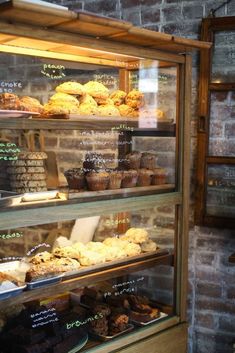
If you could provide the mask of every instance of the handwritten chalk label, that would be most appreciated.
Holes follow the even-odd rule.
[[[66,75],[64,71],[65,70],[65,66],[61,65],[47,64],[45,64],[44,63],[43,68],[41,71],[42,74],[47,77],[53,79],[59,79],[65,77]]]
[[[4,161],[13,160],[17,160],[18,158],[17,154],[21,152],[21,151],[17,146],[15,143],[7,142],[8,143],[1,142],[0,145],[0,160],[6,160]]]
[[[116,290],[115,291],[114,293],[108,292],[104,293],[104,298],[105,298],[112,295],[117,296],[121,296],[119,295],[134,293],[136,290],[136,284],[144,280],[144,278],[143,276],[139,277],[139,278],[128,281],[118,283],[113,285],[112,288]],[[128,288],[123,288],[123,287],[127,287]]]
[[[29,256],[35,251],[39,248],[41,247],[45,247],[50,248],[51,246],[51,245],[44,243],[40,243],[42,244],[39,244],[31,249],[31,250],[27,252],[27,256]]]
[[[19,238],[23,236],[23,233],[21,232],[13,232],[15,233],[4,234],[0,234],[0,239],[6,239]]]
[[[117,78],[109,74],[94,74],[94,80],[101,83],[109,88],[116,88],[118,84],[118,82]]]
[[[5,257],[1,259],[0,258],[0,262],[11,261],[18,261],[23,259],[23,257],[19,257],[9,256],[10,257]]]
[[[128,224],[130,223],[130,219],[129,218],[125,218],[123,219],[117,220],[119,219],[113,220],[106,220],[105,223],[106,226],[117,226],[119,224]]]
[[[101,313],[97,313],[96,315],[89,317],[84,320],[83,321],[79,320],[69,323],[66,324],[66,326],[67,330],[68,330],[75,327],[79,327],[87,324],[96,320],[102,319],[105,316]]]
[[[51,308],[49,309],[43,310],[34,314],[31,314],[30,316],[32,320],[32,328],[36,328],[39,327],[44,326],[50,323],[59,321],[58,317],[57,316],[56,310],[55,308]]]
[[[22,86],[22,82],[20,81],[0,81],[0,93],[13,93],[14,91],[18,89],[22,89],[23,88]]]

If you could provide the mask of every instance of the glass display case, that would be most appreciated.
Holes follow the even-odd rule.
[[[0,20],[11,19],[0,31],[0,62],[1,70],[0,117],[1,210],[0,217],[0,280],[1,349],[3,353],[13,351],[30,352],[36,349],[41,352],[131,352],[144,346],[150,353],[152,345],[158,345],[160,353],[165,351],[165,338],[170,342],[168,353],[186,353],[187,334],[186,315],[187,250],[189,177],[189,144],[191,69],[191,55],[182,55],[182,50],[197,48],[209,49],[209,43],[201,43],[135,28],[128,23],[82,13],[76,14],[60,9],[29,6],[24,10],[11,3],[0,7]],[[46,13],[54,28],[41,29],[44,19],[40,12]]]

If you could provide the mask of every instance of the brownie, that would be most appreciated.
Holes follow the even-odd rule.
[[[95,306],[92,310],[93,313],[97,313],[101,314],[105,317],[110,315],[111,314],[111,310],[109,305],[105,304],[99,304]]]
[[[124,314],[120,314],[116,313],[117,314],[113,314],[110,318],[109,334],[112,335],[116,334],[125,330],[126,330],[127,326],[128,326],[129,318],[128,316]]]
[[[73,335],[65,339],[61,342],[55,345],[53,348],[52,352],[55,353],[68,353],[68,351],[69,351],[77,345],[79,344],[81,338],[76,334]]]

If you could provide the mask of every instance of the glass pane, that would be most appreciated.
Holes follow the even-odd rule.
[[[175,239],[174,225],[175,221],[175,207],[167,205],[143,210],[83,218],[76,220],[0,231],[0,270],[7,277],[0,287],[0,305],[5,290],[9,289],[19,303],[21,293],[13,293],[20,284],[26,296],[30,290],[30,299],[25,306],[19,304],[10,309],[1,305],[0,311],[4,318],[0,338],[1,347],[3,352],[21,350],[27,351],[36,345],[37,349],[47,343],[47,352],[57,349],[62,340],[69,351],[83,342],[86,347],[101,345],[103,341],[117,337],[116,335],[139,330],[149,324],[158,325],[175,314],[175,295],[173,258]],[[48,295],[47,288],[54,289],[53,295]],[[34,292],[33,288],[41,288],[41,297],[38,291]],[[50,287],[44,280],[50,280]],[[60,289],[55,285],[59,280]],[[32,300],[37,292],[37,300]],[[23,287],[26,278],[27,288]],[[89,275],[89,286],[87,280],[86,275]],[[19,330],[23,330],[24,334],[20,335]],[[57,277],[63,273],[63,277]],[[65,288],[63,293],[61,286]]]
[[[56,190],[62,193],[59,199],[89,196],[81,193],[102,191],[106,196],[120,188],[119,196],[123,193],[133,193],[136,187],[142,193],[147,189],[153,192],[159,192],[168,188],[174,190],[175,185],[176,147],[175,123],[176,119],[177,70],[176,66],[157,61],[123,56],[123,61],[112,61],[112,66],[106,63],[114,57],[109,55],[102,65],[70,62],[19,55],[2,55],[0,61],[2,79],[0,86],[3,99],[0,116],[5,122],[17,119],[16,123],[23,121],[22,129],[14,130],[2,130],[0,137],[0,165],[2,169],[0,177],[0,189],[20,194]],[[36,128],[32,128],[31,123],[37,122]],[[92,60],[98,62],[94,52]],[[34,102],[32,98],[37,99],[41,104]],[[40,112],[40,118],[33,114]],[[71,123],[75,127],[68,129]],[[7,95],[12,95],[10,101]],[[20,120],[23,116],[27,120]]]
[[[235,30],[231,31],[214,32],[214,50],[212,56],[212,82],[216,82],[220,83],[225,82],[235,82]]]
[[[215,92],[211,93],[211,104],[210,123],[209,146],[209,155],[214,156],[235,156],[235,143],[234,145],[235,131],[234,119],[235,117],[235,92]]]
[[[208,167],[208,174],[207,197],[207,201],[206,210],[208,215],[235,218],[235,166],[229,165],[212,165]]]

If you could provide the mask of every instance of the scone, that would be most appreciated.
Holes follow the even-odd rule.
[[[125,103],[126,92],[125,92],[121,90],[116,90],[118,91],[114,91],[110,96],[110,100],[111,98],[113,102],[116,106],[119,106]]]
[[[124,250],[126,254],[126,256],[135,256],[140,254],[141,252],[141,247],[137,244],[133,243],[129,243],[125,246]]]
[[[97,103],[95,99],[91,96],[89,94],[85,93],[84,95],[80,97],[79,102],[80,100],[80,104],[87,104],[92,105],[96,107],[97,107]]]
[[[127,257],[126,256],[126,254],[125,250],[117,246],[112,246],[104,245],[105,247],[104,256],[106,261],[112,261]]]
[[[82,103],[79,108],[79,114],[82,115],[98,115],[98,107],[94,105],[92,105],[88,103]]]
[[[56,87],[56,92],[63,93],[71,94],[76,95],[82,95],[84,94],[84,90],[83,86],[79,83],[78,82],[68,81],[69,82],[65,82]]]
[[[65,258],[58,258],[53,261],[55,266],[60,268],[60,271],[63,272],[70,271],[74,271],[78,269],[79,269],[80,265],[79,261],[75,260],[77,259]]]
[[[96,81],[90,81],[84,85],[85,92],[92,96],[92,97],[105,99],[108,98],[109,94],[109,90],[101,83]]]
[[[118,106],[118,109],[121,116],[125,117],[129,117],[133,118],[137,116],[138,116],[136,112],[133,108],[126,104],[122,104]]]
[[[81,256],[79,260],[81,264],[81,265],[86,266],[94,265],[104,263],[105,261],[105,259],[103,255],[98,253],[94,251],[89,250],[85,250],[81,252]]]
[[[108,105],[100,105],[98,108],[98,115],[103,116],[120,116],[119,110],[113,105],[106,104]]]
[[[133,109],[137,109],[143,106],[144,104],[144,95],[143,93],[139,91],[134,89],[135,90],[130,91],[126,97],[125,100],[126,104],[133,108]]]
[[[35,98],[33,98],[28,96],[24,96],[20,98],[20,108],[22,111],[26,111],[42,113],[43,111],[43,107],[39,101]]]
[[[144,252],[156,251],[156,250],[158,247],[156,243],[150,239],[148,239],[148,240],[144,242],[140,245],[141,247],[141,251]]]
[[[79,251],[73,247],[71,246],[65,246],[67,247],[59,248],[55,248],[53,251],[53,255],[56,257],[63,257],[67,258],[79,259],[80,255]]]
[[[38,254],[32,257],[29,262],[36,265],[37,264],[39,264],[47,262],[52,260],[53,259],[53,255],[50,253],[46,251],[43,252]]]
[[[78,105],[73,104],[69,103],[54,103],[48,102],[50,103],[45,104],[43,113],[46,115],[55,114],[53,115],[68,114],[79,114],[79,110]]]
[[[67,103],[77,106],[79,106],[79,102],[77,98],[69,94],[63,93],[58,93],[60,92],[56,93],[52,96],[50,97],[49,101],[50,103],[63,104],[69,104]]]
[[[149,238],[148,232],[144,229],[140,228],[129,228],[126,233],[120,238],[123,240],[124,240],[128,241],[132,243],[139,244],[146,242]]]
[[[98,105],[114,105],[113,101],[109,98],[94,98],[94,99]]]
[[[128,241],[127,241],[124,239],[122,239],[114,237],[109,237],[107,238],[102,242],[105,244],[105,245],[113,247],[114,245],[114,247],[118,247],[120,249],[126,249],[124,248],[128,245]]]

